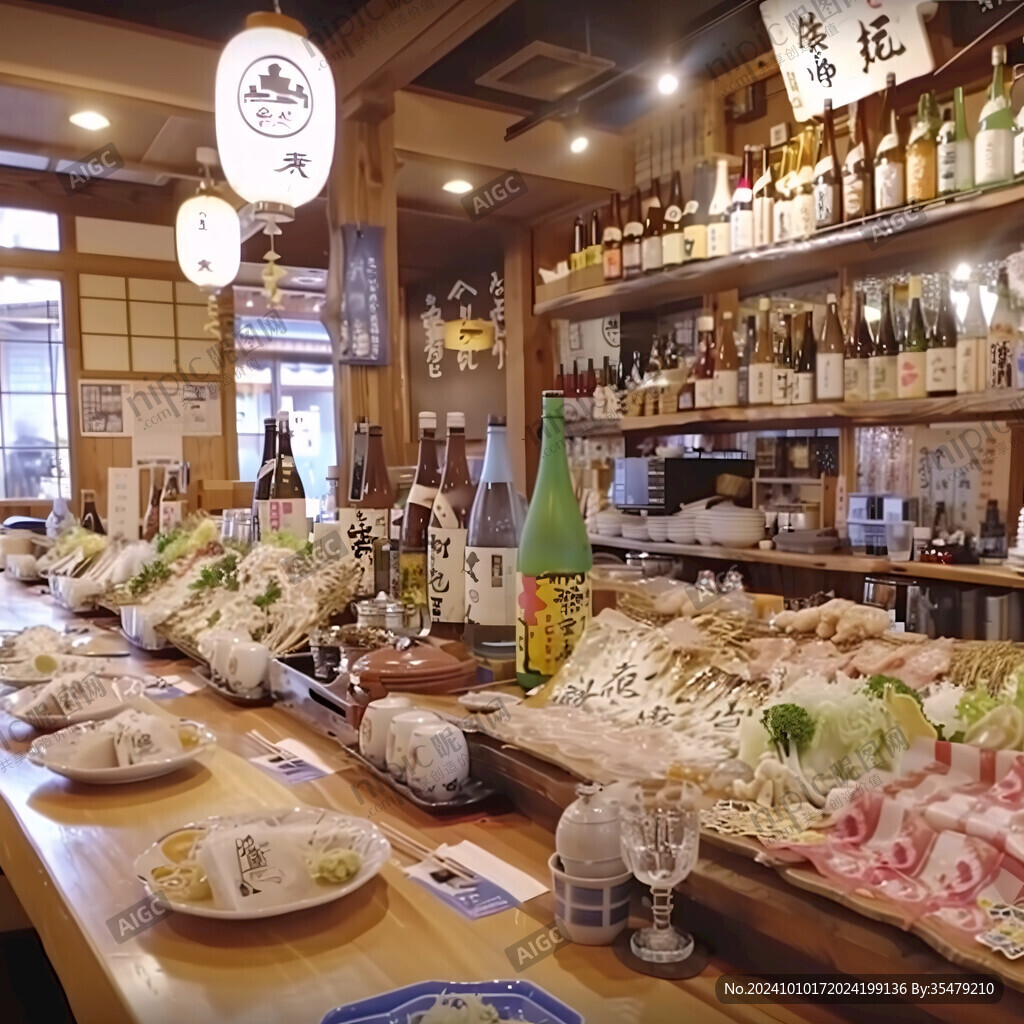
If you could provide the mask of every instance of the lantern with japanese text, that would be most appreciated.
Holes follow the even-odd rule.
[[[178,263],[187,278],[201,288],[215,290],[230,284],[237,275],[240,264],[240,224],[238,215],[230,203],[206,190],[204,183],[199,192],[185,201],[178,210],[175,228],[175,235]]]
[[[321,51],[307,37],[303,25],[293,19],[275,13],[255,13],[248,17],[245,30],[230,40],[219,59],[216,78],[215,114],[218,151],[226,178],[236,193],[255,206],[254,215],[270,223],[284,223],[294,219],[294,209],[314,199],[326,183],[334,151],[335,129],[335,90],[333,76]]]

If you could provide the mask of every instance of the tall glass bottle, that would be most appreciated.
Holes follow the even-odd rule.
[[[722,313],[718,344],[715,355],[713,382],[713,406],[718,407],[732,408],[739,405],[738,389],[739,357],[735,341],[733,319],[733,314],[727,311]]]
[[[659,271],[663,269],[663,253],[662,234],[663,216],[658,181],[654,179],[651,186],[651,195],[648,207],[641,247],[641,268],[644,273]]]
[[[917,275],[911,275],[909,281],[910,308],[907,331],[900,341],[897,380],[897,396],[902,399],[913,399],[927,397],[933,369],[933,357],[928,341],[921,305],[921,278]],[[945,369],[941,355],[936,354],[934,368],[937,381]]]
[[[997,286],[997,302],[988,325],[987,342],[987,386],[989,390],[999,390],[1013,387],[1013,367],[1017,336],[1017,324],[1010,302],[1007,270],[1003,267],[999,272]]]
[[[603,274],[605,281],[621,280],[623,274],[622,259],[622,240],[623,236],[619,193],[615,192],[611,196],[608,220],[604,229],[602,239],[602,252]]]
[[[967,288],[968,301],[957,338],[957,393],[970,393],[987,389],[987,340],[988,328],[981,301],[979,283],[976,275],[972,275]]]
[[[186,513],[186,503],[185,496],[181,490],[179,479],[181,471],[179,466],[173,464],[168,466],[166,470],[164,484],[160,497],[160,531],[167,533],[182,523]]]
[[[950,396],[957,393],[957,375],[958,341],[956,321],[950,298],[948,277],[944,273],[940,279],[940,299],[938,312],[928,341],[927,364],[927,394],[931,397]]]
[[[708,209],[707,226],[707,254],[708,258],[730,255],[730,218],[731,194],[729,188],[728,161],[723,158],[717,159],[715,185]]]
[[[420,412],[419,417],[419,446],[417,468],[402,518],[400,541],[400,566],[402,599],[405,604],[427,607],[427,553],[430,518],[440,482],[436,433],[437,416],[432,412]]]
[[[585,253],[586,246],[584,238],[585,228],[581,215],[577,215],[574,222],[573,231],[573,243],[569,261],[570,270],[574,271],[582,269],[585,265],[586,254]]]
[[[597,265],[602,262],[602,234],[599,213],[596,207],[591,213],[588,228],[588,243],[586,251],[585,266]]]
[[[687,261],[707,258],[708,253],[707,230],[707,204],[710,194],[708,187],[710,176],[714,176],[714,169],[706,161],[696,164],[693,171],[693,187],[690,198],[684,206],[682,222],[683,226],[685,259]]]
[[[377,563],[384,557],[388,557],[390,537],[390,515],[396,498],[388,470],[384,449],[382,426],[372,423],[369,428],[362,496],[350,502],[350,507],[341,509],[338,514],[342,532],[361,570],[356,590],[357,596],[372,596],[376,591]],[[382,575],[389,576],[386,569]]]
[[[758,147],[760,154],[760,168],[759,175],[752,188],[754,218],[754,247],[770,245],[774,240],[773,228],[774,222],[774,209],[776,194],[774,175],[767,147]]]
[[[899,134],[898,120],[894,103],[895,75],[889,72],[884,95],[880,129],[883,134],[876,151],[874,165],[875,213],[905,205],[905,153]]]
[[[459,412],[448,412],[447,417],[448,435],[441,484],[433,504],[429,531],[427,556],[428,594],[432,621],[431,634],[446,639],[460,639],[463,633],[465,616],[465,563],[466,531],[475,493],[466,458],[465,433],[465,415]]]
[[[81,526],[85,529],[100,535],[107,535],[96,506],[96,496],[94,490],[83,489],[81,498],[82,506]]]
[[[760,297],[758,305],[758,313],[756,319],[756,341],[752,349],[749,371],[749,405],[771,405],[773,400],[774,354],[770,320],[770,298]]]
[[[797,142],[791,141],[784,146],[780,170],[780,174],[776,188],[777,194],[774,206],[774,216],[773,233],[775,242],[785,241],[798,236],[795,227],[795,200],[798,181],[796,170],[797,154]]]
[[[783,314],[782,319],[782,328],[776,344],[776,352],[775,369],[773,379],[773,405],[787,405],[792,403],[794,368],[793,361],[792,314]]]
[[[973,188],[974,180],[974,145],[967,132],[963,88],[958,86],[954,90],[954,105],[940,129],[937,150],[938,194],[945,195]]]
[[[640,276],[642,272],[642,245],[644,233],[644,228],[641,212],[641,197],[638,185],[630,196],[626,222],[623,228],[622,255],[623,277],[628,280]]]
[[[730,213],[730,248],[733,253],[743,252],[754,245],[754,218],[752,185],[753,177],[753,147],[745,145],[742,170],[732,197]]]
[[[813,333],[813,314],[809,310],[795,316],[794,345],[797,353],[793,378],[792,404],[808,404],[815,401],[815,341]]]
[[[842,206],[842,176],[835,144],[833,109],[831,99],[824,99],[824,129],[822,157],[814,168],[815,229],[819,230],[841,223],[843,219]]]
[[[846,355],[844,363],[844,400],[850,402],[862,402],[869,398],[870,371],[869,359],[873,348],[873,340],[866,316],[866,303],[863,290],[857,290],[856,295],[854,321],[847,340]]]
[[[934,199],[937,193],[937,150],[936,139],[939,126],[939,116],[934,92],[930,91],[922,94],[919,100],[917,116],[909,136],[906,151],[907,202],[913,204]]]
[[[826,298],[827,308],[825,322],[817,348],[816,359],[816,400],[822,402],[844,401],[844,360],[845,356],[842,326],[839,320],[837,298],[834,293],[828,293]]]
[[[796,186],[793,201],[793,231],[791,237],[802,238],[810,237],[815,230],[814,168],[816,153],[816,129],[809,123],[800,133],[799,153],[796,171]]]
[[[683,222],[683,201],[680,171],[673,172],[668,203],[664,212],[664,223],[662,237],[663,263],[666,268],[674,267],[684,263],[685,257]]]
[[[698,355],[694,373],[695,377],[694,394],[694,407],[698,409],[714,407],[714,379],[715,357],[714,320],[711,315],[705,314],[697,317],[697,349]]]
[[[976,185],[981,186],[1008,181],[1013,177],[1013,137],[1015,123],[1005,83],[1006,46],[997,45],[992,48],[993,76],[984,105],[979,116],[977,131],[974,142],[974,176]]]
[[[843,212],[845,221],[857,220],[871,213],[873,196],[872,175],[872,159],[866,126],[865,101],[861,100],[850,105],[849,117],[851,129],[849,147],[843,164]]]
[[[516,612],[516,564],[520,532],[522,528],[520,502],[514,486],[512,469],[508,456],[505,418],[491,415],[488,419],[486,448],[482,472],[468,523],[465,563],[466,614],[465,643],[477,655],[494,659],[509,660],[515,658]]]
[[[323,524],[337,522],[339,509],[339,478],[340,469],[336,466],[328,466],[326,473],[325,493],[321,496],[318,521]]]
[[[516,666],[518,683],[526,690],[546,682],[570,656],[591,615],[590,571],[593,563],[592,552],[570,476],[565,447],[563,397],[556,392],[545,392],[543,399],[543,427],[541,456],[536,483],[522,531],[517,566]]]
[[[265,514],[265,520],[261,527],[261,535],[265,537],[268,532],[286,532],[305,543],[309,533],[307,520],[304,488],[294,460],[291,444],[288,411],[282,410],[277,417],[277,452]]]
[[[869,399],[873,401],[891,400],[897,398],[897,374],[899,350],[892,313],[891,287],[886,285],[883,289],[883,302],[880,322],[873,349],[869,361]]]
[[[257,474],[253,493],[251,534],[254,542],[259,541],[262,524],[267,521],[267,503],[270,497],[270,491],[276,458],[277,432],[277,418],[269,417],[264,420],[265,432],[261,466]]]

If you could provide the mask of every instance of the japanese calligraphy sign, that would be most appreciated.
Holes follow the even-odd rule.
[[[932,71],[934,63],[918,4],[899,0],[808,0],[803,4],[790,0],[763,0],[759,8],[771,39],[796,119],[802,121],[823,114],[825,98],[831,98],[834,109],[884,89],[888,72],[895,74],[897,82],[904,82]]]
[[[339,363],[371,365],[386,365],[389,361],[387,297],[384,276],[384,227],[346,224],[342,226],[344,254],[341,310]]]
[[[332,75],[317,74],[323,54],[298,34],[278,27],[261,26],[247,29],[228,42],[218,63],[215,99],[217,146],[224,172],[233,189],[250,203],[275,203],[295,208],[317,197],[326,182],[333,156],[335,129],[335,93]]]
[[[587,572],[565,574],[543,574],[534,578],[517,573],[517,583],[519,627],[517,631],[517,672],[552,676],[569,657],[583,633],[591,614],[591,588]]]

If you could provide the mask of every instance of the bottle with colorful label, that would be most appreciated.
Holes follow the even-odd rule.
[[[439,443],[436,438],[437,416],[432,412],[420,412],[419,417],[419,444],[417,470],[403,511],[400,539],[400,554],[401,594],[404,603],[421,607],[427,607],[427,553],[429,524],[433,505],[440,482],[440,469],[438,463]]]

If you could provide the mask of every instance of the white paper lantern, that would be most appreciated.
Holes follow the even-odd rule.
[[[228,43],[219,60],[216,79],[215,109],[217,141],[221,165],[233,191],[257,206],[256,215],[278,220],[292,220],[294,209],[314,199],[326,184],[333,156],[335,133],[335,91],[332,73],[321,51],[308,39],[300,23],[279,15],[265,13],[249,15],[246,29]]]
[[[185,201],[178,210],[175,234],[178,263],[187,278],[200,287],[215,289],[228,285],[236,278],[240,265],[241,234],[239,218],[233,207],[222,198],[202,191]]]

